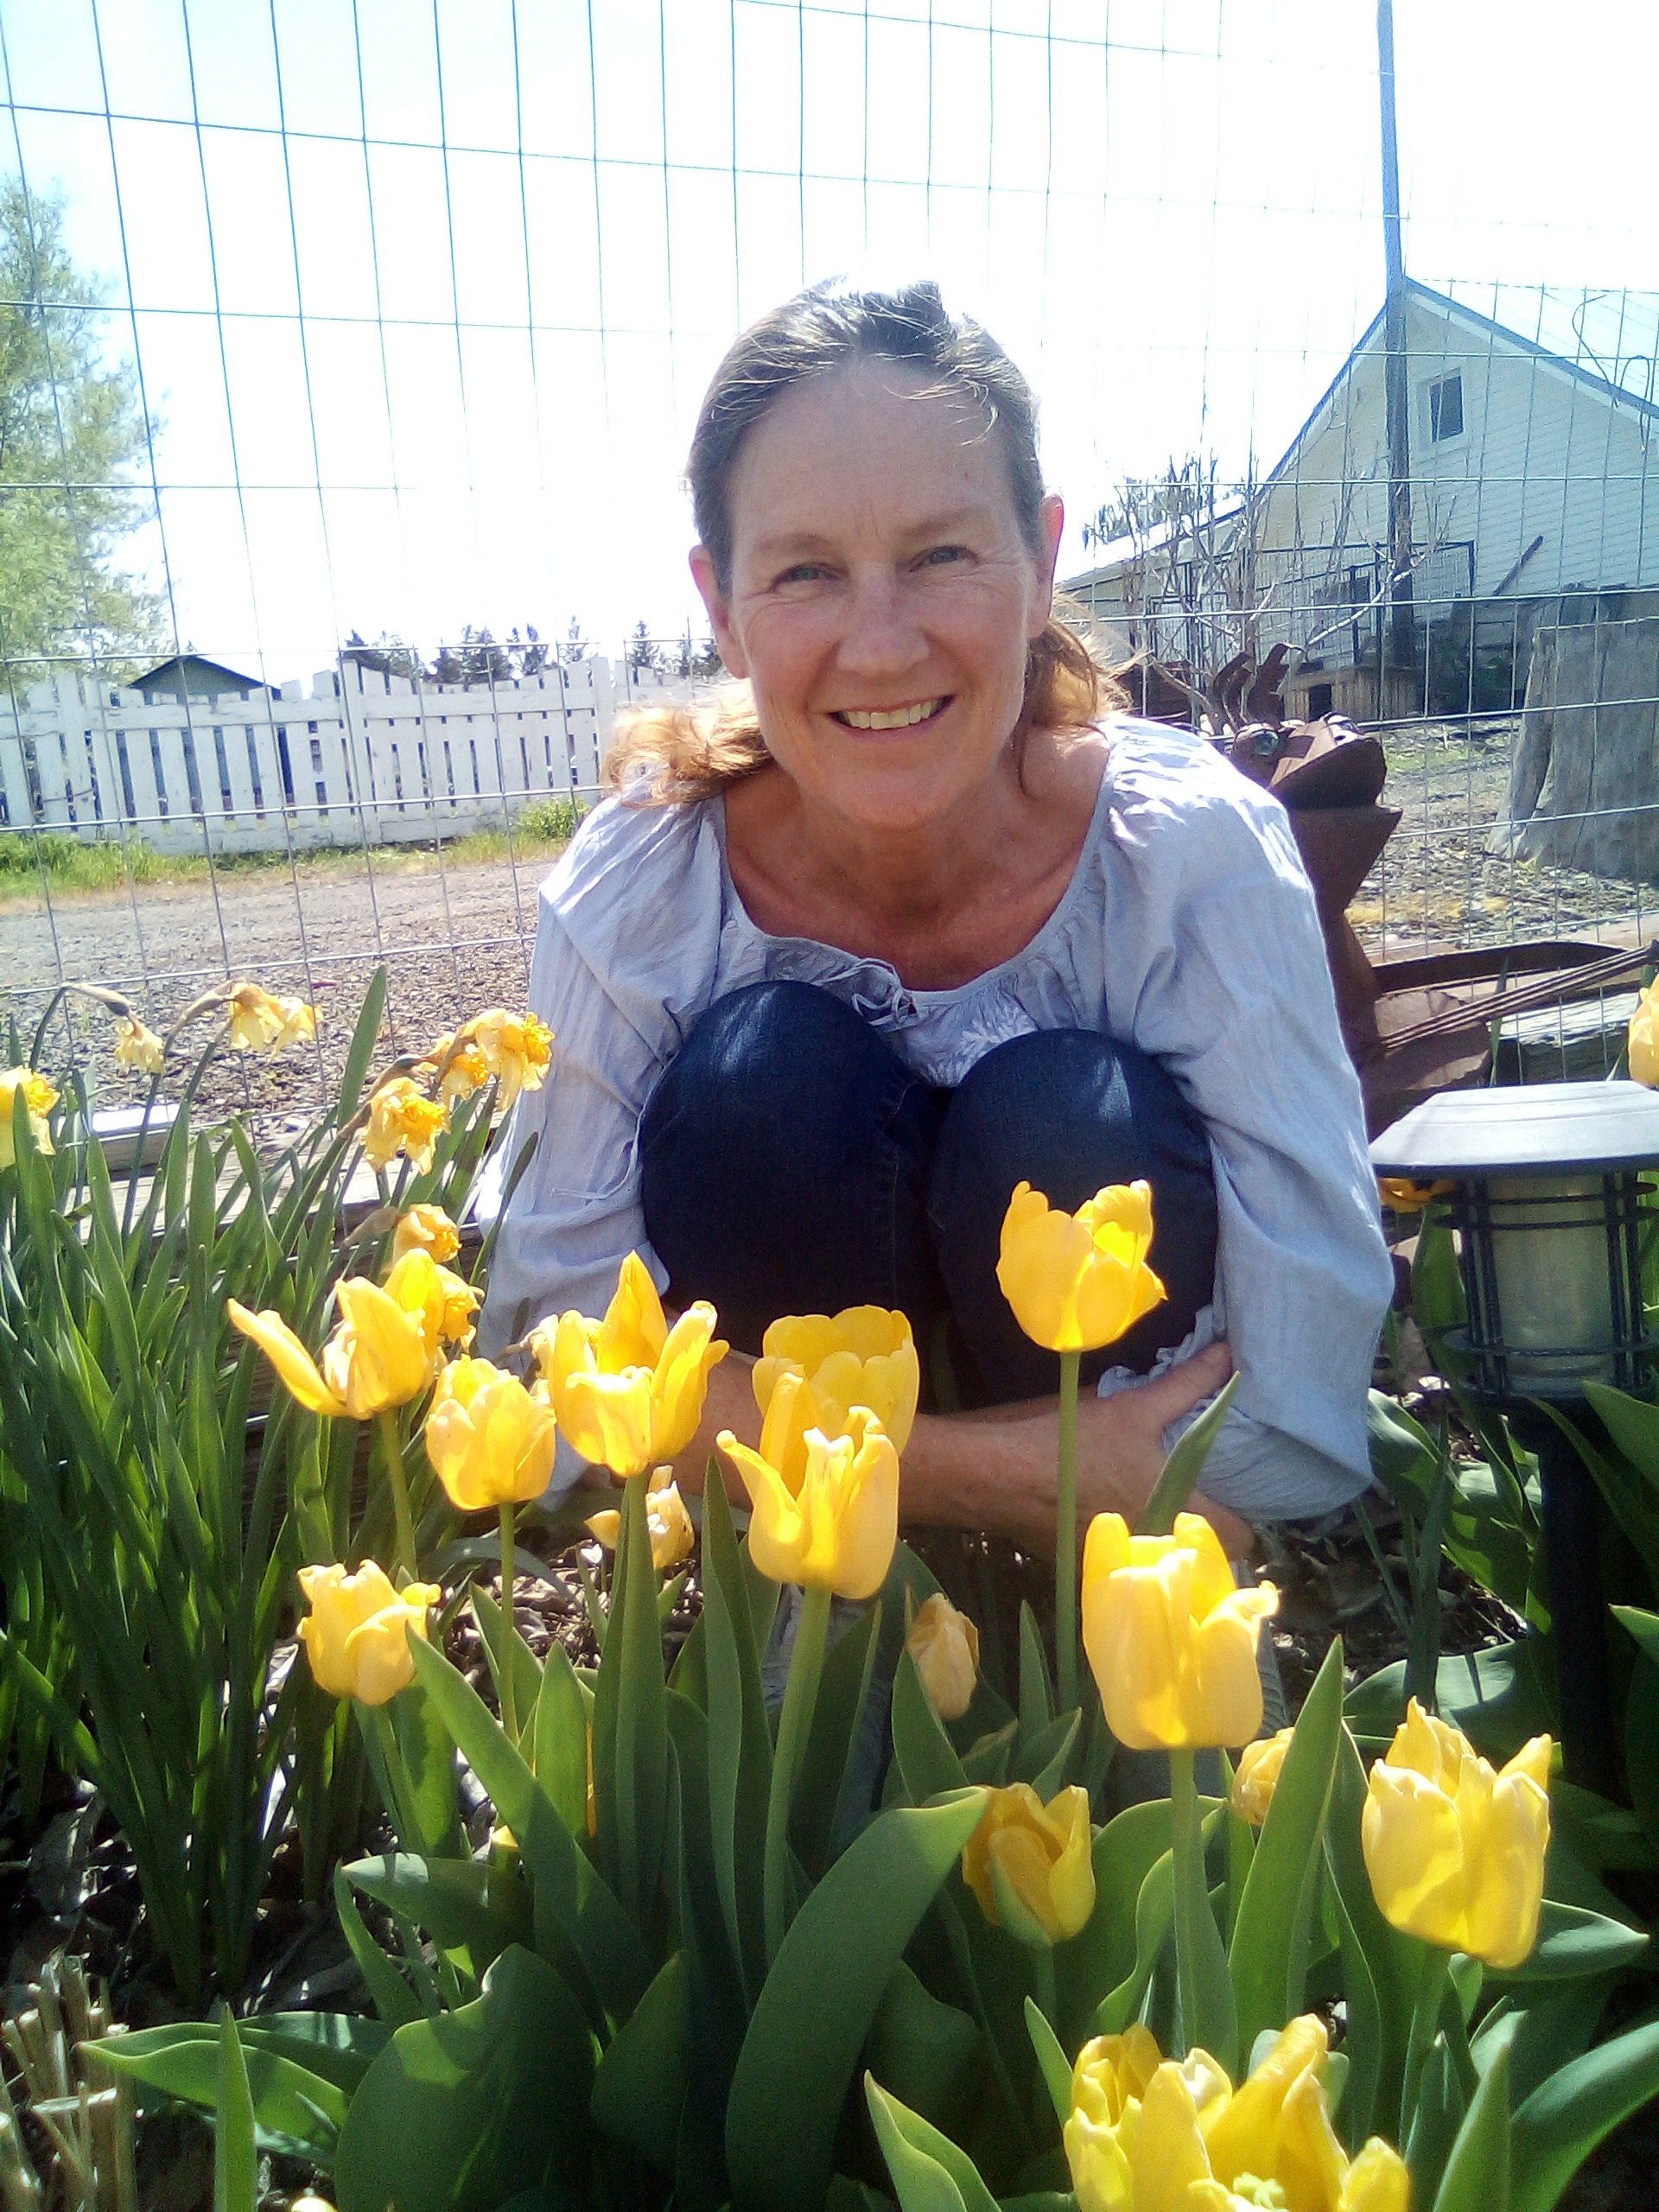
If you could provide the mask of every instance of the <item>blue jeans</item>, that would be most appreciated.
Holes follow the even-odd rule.
[[[1133,1046],[1090,1031],[1051,1031],[1016,1038],[986,1053],[953,1091],[925,1084],[874,1028],[832,994],[799,982],[751,985],[715,1002],[655,1085],[641,1116],[639,1156],[646,1230],[678,1302],[709,1298],[735,1348],[755,1355],[772,1319],[869,1302],[906,1313],[937,1402],[938,1347],[947,1344],[955,1395],[962,1405],[1005,1404],[1054,1392],[1058,1360],[1022,1334],[995,1281],[1001,1223],[1014,1186],[1023,1179],[1068,1211],[1103,1185],[1144,1178],[1153,1185],[1155,1232],[1148,1262],[1166,1285],[1167,1300],[1083,1367],[1086,1377],[1113,1363],[1148,1370],[1160,1348],[1180,1343],[1212,1294],[1217,1239],[1216,1191],[1205,1128],[1161,1066]]]

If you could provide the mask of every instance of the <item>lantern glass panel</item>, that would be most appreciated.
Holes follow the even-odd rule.
[[[1488,1184],[1493,1268],[1510,1388],[1523,1394],[1550,1395],[1551,1386],[1614,1380],[1617,1329],[1612,1300],[1602,1177],[1580,1175],[1547,1185],[1535,1179],[1496,1178]]]

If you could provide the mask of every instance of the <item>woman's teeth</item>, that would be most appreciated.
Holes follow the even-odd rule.
[[[937,698],[889,710],[841,710],[836,717],[857,730],[890,730],[911,727],[929,719],[939,710],[944,702]]]

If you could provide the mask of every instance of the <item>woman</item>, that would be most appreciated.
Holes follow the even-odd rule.
[[[754,1356],[771,1318],[868,1301],[910,1314],[930,1390],[904,1460],[906,1518],[1052,1548],[1057,1361],[1023,1340],[995,1284],[998,1228],[1020,1179],[1071,1210],[1103,1184],[1147,1178],[1168,1300],[1094,1365],[1114,1364],[1079,1424],[1080,1508],[1137,1511],[1176,1427],[1238,1370],[1242,1385],[1211,1454],[1202,1503],[1234,1553],[1249,1548],[1243,1519],[1325,1511],[1366,1484],[1365,1390],[1389,1287],[1356,1080],[1343,1053],[1314,904],[1281,810],[1195,737],[1128,720],[1051,603],[1063,507],[1041,485],[1032,393],[994,341],[920,283],[894,295],[802,293],[736,340],[704,399],[688,467],[699,533],[690,563],[727,669],[750,686],[741,707],[648,717],[611,758],[613,785],[543,889],[531,998],[556,1037],[550,1081],[521,1099],[499,1159],[541,1140],[502,1224],[491,1277],[485,1340],[499,1347],[549,1311],[602,1312],[624,1253],[639,1250],[671,1305],[711,1298],[737,1355]],[[717,1430],[759,1439],[745,1356],[714,1370],[703,1429],[677,1472],[695,1488]]]

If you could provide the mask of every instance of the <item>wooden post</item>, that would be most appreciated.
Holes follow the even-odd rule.
[[[1413,584],[1408,410],[1409,391],[1406,299],[1396,141],[1392,0],[1377,0],[1377,23],[1386,278],[1385,308],[1386,407],[1389,475],[1389,614],[1379,681],[1378,713],[1385,713],[1383,671],[1389,665],[1409,672],[1415,659]]]

